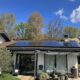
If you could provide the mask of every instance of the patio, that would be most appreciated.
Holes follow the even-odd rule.
[[[30,76],[20,76],[22,75],[18,76],[19,79],[24,80],[35,80],[34,77]],[[79,76],[78,78],[68,78],[68,80],[80,80]]]
[[[70,78],[67,80],[80,80],[80,78]]]

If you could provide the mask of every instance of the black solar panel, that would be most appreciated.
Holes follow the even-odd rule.
[[[31,42],[23,41],[19,41],[14,44],[16,46],[30,46],[31,44]]]
[[[79,47],[80,45],[78,42],[74,41],[69,41],[68,43],[68,47]]]
[[[55,47],[59,47],[62,46],[60,47],[64,46],[63,42],[53,41],[48,41],[36,42],[23,41],[19,41],[14,44],[10,46],[27,46],[25,47],[30,46],[48,46]]]
[[[14,44],[10,45],[11,46],[25,47],[30,47],[28,46],[35,47],[35,46],[38,47],[36,46],[45,47],[80,47],[80,44],[74,41],[70,41],[66,43],[65,42],[55,41],[45,41],[37,42],[23,41],[19,41]]]
[[[53,41],[44,41],[46,42],[42,42],[42,46],[49,46],[60,47],[64,46],[64,43],[63,42]]]

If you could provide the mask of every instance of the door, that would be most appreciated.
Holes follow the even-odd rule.
[[[20,58],[20,65],[19,70],[20,68],[20,74],[27,75],[34,75],[34,71],[35,67],[34,69],[35,61],[35,55],[28,54],[26,55],[21,55]]]

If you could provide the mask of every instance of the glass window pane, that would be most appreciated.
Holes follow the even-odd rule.
[[[56,68],[57,72],[63,72],[63,73],[67,70],[66,67],[66,55],[57,55],[56,58]]]
[[[46,55],[45,58],[45,68],[46,72],[52,72],[55,68],[55,56],[53,55]]]

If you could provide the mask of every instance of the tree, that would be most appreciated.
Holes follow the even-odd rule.
[[[0,22],[0,31],[4,31],[3,25],[1,19]]]
[[[14,30],[15,22],[15,16],[12,14],[2,14],[0,17],[0,26],[1,24],[0,28],[4,29],[4,31],[8,33],[8,36],[12,37],[14,36],[11,36],[11,30]],[[13,34],[14,34],[14,33],[13,32]]]
[[[43,26],[43,21],[42,16],[38,13],[33,13],[29,18],[28,22],[26,26],[26,30],[28,39],[30,38],[31,39],[38,39],[39,34],[40,36],[41,29]]]
[[[11,64],[12,60],[11,59],[11,55],[10,51],[5,48],[1,48],[3,49],[0,48],[0,69],[1,68],[3,72],[7,72],[11,70]]]
[[[64,34],[68,35],[69,38],[74,38],[78,36],[78,29],[75,27],[65,27],[64,30]]]
[[[17,34],[17,38],[21,39],[25,39],[25,23],[21,22],[20,24],[16,25],[15,30],[16,28],[16,34],[17,32],[16,36]]]
[[[47,36],[48,34],[48,39],[52,39],[57,38],[55,39],[62,37],[63,31],[63,27],[62,23],[60,19],[55,19],[57,20],[50,21],[48,25],[48,31]]]

